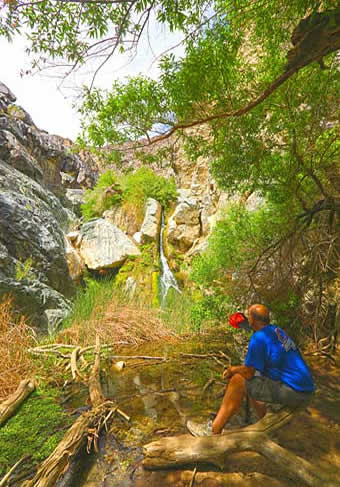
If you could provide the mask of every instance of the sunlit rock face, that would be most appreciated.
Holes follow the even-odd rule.
[[[143,222],[140,230],[141,234],[141,242],[146,243],[154,241],[158,241],[160,229],[161,221],[161,206],[159,202],[152,198],[148,198],[146,202],[145,209],[145,214]]]
[[[113,224],[117,226],[121,230],[128,235],[132,236],[139,231],[141,223],[140,222],[141,218],[136,213],[135,209],[126,204],[122,206],[117,206],[105,211],[103,214],[104,219]]]
[[[80,254],[84,261],[88,269],[96,271],[118,267],[123,264],[127,257],[140,255],[140,251],[130,238],[123,233],[118,227],[103,219],[96,219],[83,225],[80,232],[81,236],[81,241],[79,249]]]
[[[79,210],[83,189],[95,183],[97,170],[93,161],[83,159],[71,151],[72,142],[38,129],[29,114],[21,107],[15,104],[16,96],[0,81],[0,298],[6,294],[13,294],[16,306],[30,318],[34,326],[38,326],[50,331],[55,330],[71,308],[70,300],[75,290],[73,279],[79,279],[82,262],[66,241],[64,235],[76,217],[73,210]]]

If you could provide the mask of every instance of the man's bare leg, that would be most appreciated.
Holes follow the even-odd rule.
[[[258,419],[262,419],[265,415],[267,411],[266,404],[263,402],[252,399],[249,395],[249,400],[251,405],[255,410]]]
[[[213,423],[212,429],[214,434],[220,434],[224,426],[230,419],[230,418],[240,410],[242,403],[242,401],[246,393],[246,379],[239,374],[234,374],[231,378],[229,382],[223,399],[222,404]]]

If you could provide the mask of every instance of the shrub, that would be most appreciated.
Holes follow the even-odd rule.
[[[156,175],[151,169],[142,167],[135,172],[119,177],[111,170],[102,174],[94,188],[86,192],[85,197],[85,203],[81,206],[83,215],[86,220],[96,217],[100,217],[104,211],[121,204],[132,205],[137,213],[143,213],[145,203],[147,198],[151,197],[160,202],[164,208],[177,196],[176,186],[173,178],[169,179]]]
[[[194,330],[199,331],[202,325],[206,322],[214,323],[218,323],[225,322],[228,315],[231,310],[231,305],[229,301],[226,296],[215,294],[217,295],[212,295],[203,297],[198,301],[193,304],[191,308],[191,320]]]
[[[82,213],[85,219],[88,220],[95,217],[100,217],[104,211],[120,204],[122,199],[121,191],[117,176],[111,169],[102,174],[99,178],[95,186],[92,190],[87,190],[85,194],[85,203],[81,205]]]
[[[166,207],[172,200],[176,199],[177,192],[175,182],[173,178],[167,179],[161,176],[156,175],[151,169],[143,167],[135,172],[127,175],[122,178],[123,194],[123,199],[133,202],[138,206],[144,205],[147,198],[153,198],[160,202],[163,207]]]

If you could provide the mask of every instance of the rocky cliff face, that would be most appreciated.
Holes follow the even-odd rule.
[[[33,324],[47,328],[52,333],[71,308],[70,300],[75,290],[75,281],[80,277],[85,266],[92,271],[105,273],[122,266],[131,257],[143,268],[145,258],[141,244],[150,244],[151,259],[157,268],[157,248],[161,219],[161,207],[158,201],[149,198],[145,208],[144,221],[126,205],[106,211],[101,219],[89,222],[70,231],[71,222],[75,222],[85,188],[92,187],[98,173],[96,164],[88,154],[78,155],[72,152],[72,142],[38,129],[27,112],[15,103],[15,95],[0,82],[0,297],[8,292],[14,294],[18,307],[32,318]],[[183,147],[174,140],[168,140],[162,148],[169,149],[169,157],[160,165],[152,165],[153,170],[160,175],[175,179],[179,195],[167,217],[167,225],[164,235],[165,244],[172,269],[181,270],[176,262],[180,253],[189,264],[192,256],[204,250],[209,235],[222,210],[230,201],[229,196],[218,189],[209,170],[210,161],[202,158],[194,161],[187,158]],[[124,164],[125,168],[135,169],[142,165],[127,148]],[[144,148],[147,154],[159,149],[158,145]],[[129,279],[129,261],[121,273]]]
[[[76,208],[78,203],[72,200],[75,191],[78,197],[82,189],[92,185],[96,177],[96,169],[92,160],[84,160],[70,152],[71,142],[38,129],[27,112],[15,104],[15,96],[6,86],[0,83],[0,296],[9,293],[14,294],[17,304],[23,312],[30,316],[34,325],[53,328],[68,311],[70,307],[69,299],[73,294],[75,286],[70,275],[66,256],[67,246],[64,235],[68,231],[71,221],[77,219],[72,209]]]

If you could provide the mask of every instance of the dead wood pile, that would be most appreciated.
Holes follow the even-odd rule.
[[[100,346],[99,337],[96,337],[95,356],[95,361],[90,376],[88,380],[90,400],[93,407],[90,411],[86,412],[81,415],[67,432],[62,440],[51,454],[39,467],[34,477],[24,483],[24,487],[54,487],[59,479],[63,476],[69,467],[72,460],[80,450],[87,443],[87,451],[90,452],[92,446],[96,452],[98,449],[97,443],[100,432],[116,414],[123,416],[126,420],[130,420],[128,416],[120,410],[114,402],[105,400],[100,383]],[[79,350],[75,348],[76,352],[73,357],[73,362],[76,360]]]

